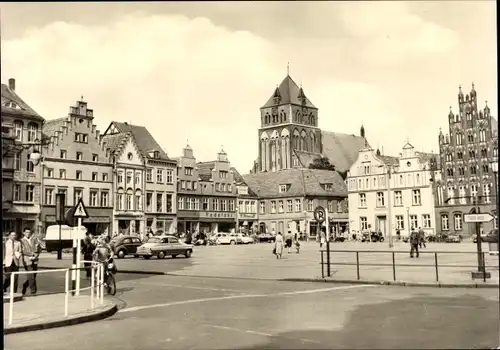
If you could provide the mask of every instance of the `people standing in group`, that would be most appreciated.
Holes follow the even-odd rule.
[[[22,260],[23,266],[26,271],[38,271],[38,266],[39,256],[41,252],[41,245],[40,241],[36,235],[34,235],[32,230],[28,228],[25,228],[20,240],[21,244],[22,252]],[[22,294],[25,295],[29,286],[31,294],[36,294],[37,290],[36,277],[36,273],[27,273],[26,276],[26,280],[23,284],[22,289]]]
[[[277,259],[281,259],[284,247],[284,240],[282,235],[281,232],[278,232],[275,237],[275,246],[274,251],[276,255]]]
[[[418,232],[419,236],[419,247],[422,248],[422,247],[426,248],[425,239],[425,234],[424,230],[420,227]]]
[[[14,275],[14,281],[12,282],[12,272],[18,272],[20,267],[22,263],[22,246],[19,237],[19,235],[12,231],[5,242],[4,249],[4,256],[3,260],[4,270],[6,274],[6,277],[3,284],[4,294],[12,283],[13,284],[14,293],[17,293],[18,287],[18,275]]]
[[[86,272],[86,278],[91,278],[91,265],[92,255],[96,247],[96,244],[94,244],[91,233],[90,232],[86,232],[86,236],[82,243],[82,251],[83,257],[85,261],[84,264]]]
[[[416,258],[419,258],[419,233],[413,228],[412,228],[409,239],[411,247],[410,252],[410,258],[413,258],[415,253],[416,253]]]
[[[293,238],[291,231],[288,231],[285,236],[285,246],[288,250],[288,254],[292,253],[291,252],[291,250]]]

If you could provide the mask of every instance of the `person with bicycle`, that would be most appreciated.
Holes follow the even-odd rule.
[[[114,295],[115,288],[114,283],[114,278],[112,275],[113,271],[109,271],[108,263],[113,260],[114,254],[113,250],[110,244],[110,237],[106,236],[100,239],[93,254],[93,261],[104,265],[104,283],[109,293]],[[109,278],[113,281],[111,282],[107,279]]]

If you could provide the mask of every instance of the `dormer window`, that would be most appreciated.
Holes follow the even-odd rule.
[[[223,170],[219,171],[219,177],[222,179],[226,179],[228,175],[228,172],[226,171],[221,171]]]
[[[288,188],[288,185],[284,184],[280,185],[279,186],[279,193],[283,193],[287,192]]]
[[[185,175],[186,175],[190,176],[193,175],[193,168],[189,167],[185,167]]]
[[[155,151],[153,152],[153,156],[155,159],[159,159],[160,155],[159,151]]]
[[[323,187],[325,191],[333,191],[333,184],[331,183],[326,183],[322,185],[324,186]]]

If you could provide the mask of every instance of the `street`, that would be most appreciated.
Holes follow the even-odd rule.
[[[123,278],[123,274],[119,276],[117,300],[121,310],[114,316],[103,321],[49,330],[9,335],[5,337],[5,349],[182,349],[237,349],[294,348],[491,348],[498,346],[498,292],[494,289],[458,289],[419,288],[264,281],[167,276],[157,276],[137,278]]]

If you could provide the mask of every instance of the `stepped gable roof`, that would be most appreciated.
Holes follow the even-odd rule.
[[[119,122],[113,121],[111,124],[115,126],[117,130],[121,133],[125,133],[130,132],[134,137],[136,143],[140,151],[144,155],[148,158],[152,158],[149,154],[149,152],[154,151],[158,151],[160,155],[160,159],[166,160],[170,160],[166,153],[149,132],[146,127],[142,126],[132,125],[125,122]]]
[[[312,169],[289,169],[276,172],[265,172],[243,175],[244,180],[259,198],[278,198],[300,196],[347,196],[347,189],[345,184],[340,175],[336,171],[332,171]],[[286,193],[279,193],[279,185],[291,185]],[[333,191],[325,191],[321,185],[326,183],[333,184]]]
[[[352,134],[336,133],[338,132],[321,131],[322,141],[323,153],[329,160],[331,164],[335,165],[337,171],[347,171],[357,159],[359,151],[369,145],[367,140],[363,137]]]
[[[230,168],[233,172],[234,178],[236,182],[236,184],[244,185],[248,187],[248,196],[246,195],[242,195],[242,197],[257,197],[257,195],[252,189],[245,181],[245,180],[242,175],[238,172],[236,168],[232,167]]]
[[[63,118],[54,119],[46,121],[43,126],[42,131],[44,137],[48,137],[55,136],[55,132],[59,130],[64,124],[67,119],[67,117],[63,117]]]
[[[295,105],[302,106],[302,102],[299,98],[300,93],[305,95],[302,89],[297,85],[289,75],[287,75],[278,87],[279,96],[281,97],[280,101],[278,105],[294,104]],[[276,106],[275,97],[277,94],[275,89],[275,91],[266,103],[260,108],[265,108],[269,107]],[[305,96],[305,106],[312,108],[316,108],[309,99]]]
[[[3,113],[28,117],[32,119],[37,121],[44,122],[44,118],[42,117],[27,104],[17,93],[13,91],[5,84],[1,84],[1,112]],[[15,105],[14,107],[12,103]]]

